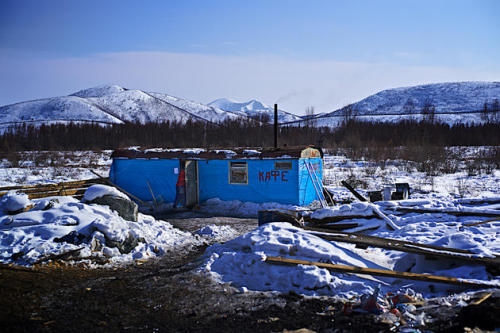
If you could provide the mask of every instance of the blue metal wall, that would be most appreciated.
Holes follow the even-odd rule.
[[[281,159],[278,161],[292,161],[292,170],[275,170],[275,160],[212,160],[198,161],[199,183],[199,197],[200,203],[216,196],[222,200],[235,200],[255,202],[259,203],[266,202],[274,202],[290,204],[299,204],[298,185],[298,160],[287,160]],[[231,161],[236,162],[246,162],[248,166],[248,185],[232,184],[229,183],[229,167]]]
[[[322,158],[312,158],[310,159],[281,159],[277,161],[292,161],[292,170],[275,170],[275,160],[198,160],[199,199],[200,203],[212,198],[218,197],[222,200],[236,200],[260,203],[265,202],[276,202],[286,204],[306,205],[318,199],[309,174],[305,166],[305,161],[311,162],[318,178],[322,182]],[[161,196],[164,201],[172,203],[175,199],[175,186],[178,174],[174,174],[174,168],[179,168],[179,159],[114,159],[110,171],[110,180],[127,191],[145,201],[151,201],[152,197],[147,184],[149,182],[156,197]],[[248,184],[229,184],[230,161],[237,162],[246,162],[248,166]]]
[[[110,171],[110,180],[117,185],[144,201],[153,201],[152,196],[147,184],[148,180],[156,197],[160,196],[165,202],[173,202],[175,199],[175,187],[178,175],[174,173],[174,168],[179,168],[179,160],[155,159],[114,159]]]
[[[311,158],[309,159],[300,159],[298,164],[299,174],[299,199],[300,205],[306,205],[310,203],[315,200],[318,200],[318,196],[315,189],[311,178],[312,178],[306,167],[306,163],[310,163],[319,181],[322,182],[323,167],[321,158]],[[322,191],[319,188],[318,191]]]

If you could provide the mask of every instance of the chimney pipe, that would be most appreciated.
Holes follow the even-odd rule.
[[[274,148],[278,148],[278,105],[276,104],[274,104]]]

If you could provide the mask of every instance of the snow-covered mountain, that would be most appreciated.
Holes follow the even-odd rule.
[[[264,115],[268,115],[271,122],[274,117],[274,108],[266,105],[256,100],[251,100],[247,102],[239,102],[225,98],[221,98],[214,101],[207,105],[223,110],[237,114],[243,116],[253,117],[251,118],[258,117]],[[296,115],[286,112],[282,110],[278,110],[278,120],[280,123],[285,122],[298,121],[302,119],[302,118]]]
[[[183,123],[189,119],[214,122],[219,122],[228,119],[235,119],[243,116],[213,107],[175,97],[165,94],[147,92],[139,90],[131,90],[115,85],[105,85],[79,91],[71,95],[17,103],[0,107],[0,127],[4,128],[10,125],[21,123],[27,123],[36,124],[73,121],[80,122],[122,123],[127,122],[154,122],[175,121]]]
[[[336,126],[350,115],[360,120],[387,121],[393,122],[405,119],[422,119],[426,110],[431,109],[435,111],[435,119],[452,124],[457,123],[480,123],[485,121],[481,115],[485,102],[490,111],[494,109],[495,100],[500,101],[500,82],[454,82],[452,83],[441,83],[391,89],[385,90],[370,96],[358,102],[322,116],[315,120],[317,126]],[[489,113],[491,119],[494,113]],[[497,118],[500,122],[500,113]]]

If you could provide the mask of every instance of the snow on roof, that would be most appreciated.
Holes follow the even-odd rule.
[[[199,148],[158,148],[140,149],[135,147],[124,149],[119,149],[114,151],[111,158],[128,158],[130,159],[139,158],[158,159],[156,158],[171,159],[296,159],[306,157],[320,157],[322,153],[320,148],[304,147],[259,148],[248,148],[216,149],[210,150]]]

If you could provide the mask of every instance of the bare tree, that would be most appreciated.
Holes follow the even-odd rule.
[[[415,109],[415,103],[412,98],[408,98],[408,99],[404,105],[403,108],[404,113],[406,114],[410,114],[414,113]]]
[[[429,122],[430,123],[434,123],[435,119],[435,107],[430,99],[427,99],[424,103],[421,113],[423,116],[424,120]]]
[[[357,112],[353,107],[352,105],[349,105],[344,108],[344,123],[347,123],[352,120],[356,120],[355,119],[357,115]]]
[[[485,101],[483,105],[483,108],[481,112],[481,119],[485,122],[489,122],[488,105],[487,101]]]
[[[492,118],[493,122],[500,120],[500,109],[499,100],[495,98],[493,101],[491,108],[491,112],[492,112],[490,117]]]

